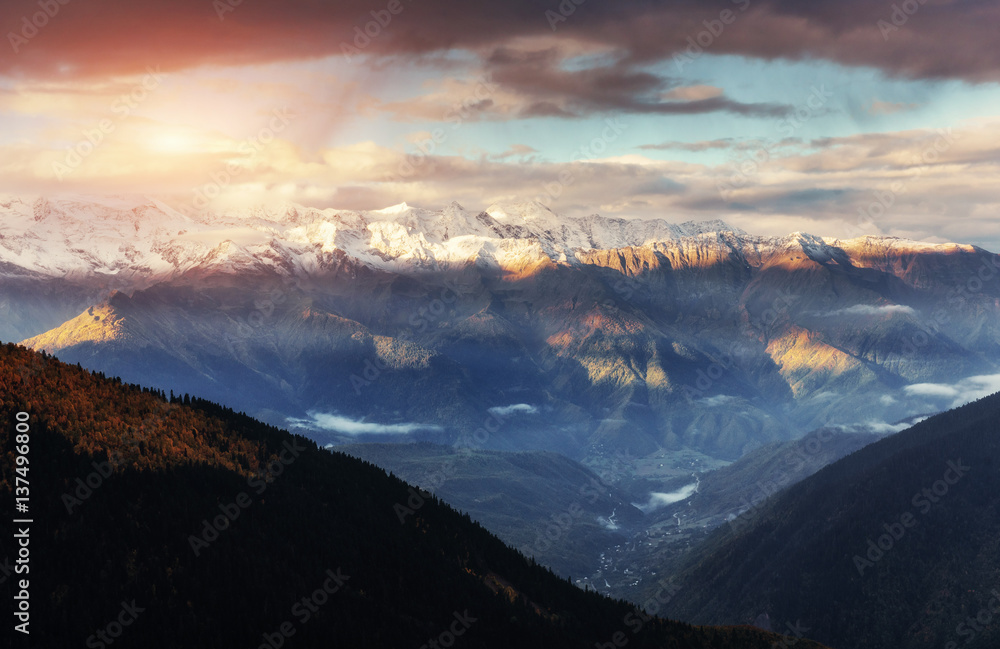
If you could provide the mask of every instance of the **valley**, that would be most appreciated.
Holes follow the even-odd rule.
[[[719,222],[676,225],[558,217],[537,204],[496,205],[476,215],[455,204],[437,213],[404,205],[373,212],[343,213],[294,207],[190,219],[155,201],[129,208],[124,204],[9,201],[2,255],[6,255],[8,328],[29,348],[182,401],[206,398],[307,438],[328,454],[352,456],[411,485],[391,510],[399,525],[422,520],[428,503],[447,503],[519,553],[580,589],[687,619],[696,611],[657,594],[685,592],[709,556],[723,566],[727,544],[750,544],[760,526],[800,485],[887,437],[895,438],[933,414],[988,394],[998,388],[1000,285],[991,282],[1000,258],[978,247],[869,237],[841,242],[798,233],[782,238],[756,237]],[[87,237],[90,257],[49,255],[44,267],[30,251],[50,220],[46,246],[68,245],[69,237]],[[764,624],[759,617],[777,609],[763,599],[757,610],[717,607],[700,619],[713,624]],[[32,237],[16,238],[17,217],[31,214]],[[842,647],[843,638],[821,625],[820,639]],[[123,239],[135,246],[102,249],[102,242]],[[215,243],[216,230],[241,237]],[[155,211],[159,229],[143,231]],[[976,291],[959,289],[977,277]]]
[[[448,0],[115,1],[25,0],[0,4],[8,49],[0,57],[0,517],[0,596],[7,614],[0,649],[988,649],[1000,646],[1000,152],[1000,1],[517,0],[491,3]]]
[[[200,394],[330,444],[391,439],[454,445],[462,430],[476,430],[500,412],[507,413],[484,445],[491,450],[553,450],[599,470],[612,450],[636,459],[634,470],[659,469],[659,456],[693,452],[713,461],[730,462],[755,449],[828,424],[876,427],[956,403],[988,392],[1000,374],[997,362],[1000,257],[979,248],[954,244],[931,245],[877,236],[838,242],[800,233],[781,238],[753,236],[719,222],[677,225],[604,218],[567,219],[533,203],[497,204],[478,214],[455,204],[436,212],[403,205],[372,212],[323,211],[298,207],[207,215],[196,221],[159,202],[25,202],[11,197],[1,204],[7,228],[0,257],[25,282],[70,278],[95,301],[60,323],[69,306],[54,293],[43,311],[37,297],[7,300],[25,344],[100,371],[167,390]],[[80,258],[69,251],[81,239],[93,253]],[[19,219],[31,224],[31,235],[18,234]],[[648,475],[670,481],[670,471]]]
[[[845,456],[884,437],[885,433],[856,428],[817,430],[793,442],[776,443],[752,452],[733,463],[713,461],[694,452],[664,453],[653,459],[637,459],[618,453],[587,468],[553,453],[480,451],[463,454],[461,449],[429,444],[352,444],[332,448],[376,464],[468,513],[504,541],[582,587],[641,604],[649,583],[674,576],[689,558],[689,553],[720,526],[738,534],[775,495]]]
[[[0,443],[3,453],[0,475],[0,513],[14,519],[15,474],[13,421],[28,423],[30,442],[31,471],[31,587],[36,594],[27,631],[50,646],[68,646],[127,633],[128,646],[281,645],[290,638],[305,646],[328,646],[331,637],[351,646],[419,646],[451,629],[479,647],[581,647],[632,632],[635,646],[742,647],[764,649],[784,640],[781,635],[744,626],[697,626],[656,618],[633,605],[579,589],[500,541],[477,523],[434,497],[414,503],[415,488],[379,468],[198,398],[169,398],[160,392],[101,376],[11,344],[0,346]],[[97,466],[104,477],[83,500],[66,507],[67,497]],[[11,602],[19,587],[13,579],[2,579],[0,596]],[[113,627],[106,621],[123,609],[123,598],[130,624]],[[0,538],[0,557],[17,553],[16,541]],[[817,642],[804,641],[802,647],[823,649]],[[407,504],[415,511],[400,516]]]

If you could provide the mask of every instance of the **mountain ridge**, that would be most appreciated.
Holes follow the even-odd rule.
[[[841,240],[800,233],[779,237],[753,236],[718,219],[674,224],[661,219],[633,220],[592,215],[580,218],[562,217],[540,203],[512,201],[494,204],[479,212],[469,212],[456,202],[440,210],[417,209],[404,203],[379,210],[361,211],[310,208],[292,203],[187,216],[156,199],[39,198],[29,199],[5,195],[0,201],[0,263],[46,276],[73,277],[98,276],[124,286],[139,288],[195,270],[209,268],[232,272],[270,269],[287,275],[311,275],[330,266],[337,250],[371,267],[399,271],[432,270],[481,258],[500,267],[529,261],[578,264],[578,252],[632,248],[710,248],[713,234],[719,248],[742,249],[750,259],[792,248],[829,258],[838,244],[860,249],[869,239],[893,247],[944,250],[957,247],[969,253],[974,248],[955,244],[923,244],[884,237]]]
[[[673,615],[689,615],[695,620],[751,619],[764,612],[780,620],[792,614],[806,620],[816,637],[834,647],[866,646],[905,649],[933,646],[958,647],[980,637],[997,642],[996,611],[985,608],[1000,578],[997,543],[998,475],[996,463],[1000,449],[995,425],[1000,411],[1000,392],[918,422],[910,428],[870,444],[766,500],[735,526],[718,528],[688,561],[680,576],[684,596],[672,601],[668,607]],[[991,613],[971,637],[960,629],[981,610]]]
[[[68,365],[9,343],[0,348],[0,491],[4,516],[14,519],[14,484],[30,470],[30,572],[0,581],[0,593],[12,602],[19,589],[30,590],[31,646],[98,645],[94,634],[104,629],[124,646],[162,647],[221,646],[279,646],[294,635],[295,647],[350,646],[419,646],[442,636],[442,645],[460,636],[471,647],[581,647],[629,634],[633,646],[744,647],[764,649],[787,638],[751,627],[699,627],[652,617],[639,607],[580,590],[506,546],[476,523],[433,497],[413,503],[414,488],[369,463],[319,449],[316,444],[199,398],[177,398]],[[112,629],[124,601],[142,615]],[[0,556],[16,556],[17,541],[8,536],[0,541]],[[30,466],[13,460],[29,446]],[[396,513],[403,502],[415,510],[401,519]],[[468,621],[464,628],[453,626],[456,618]]]
[[[18,203],[23,219],[59,222],[75,219],[100,231],[89,257],[52,256],[82,268],[103,264],[116,274],[78,272],[80,280],[52,279],[62,293],[30,279],[1,284],[10,317],[0,322],[0,338],[17,340],[95,369],[169,389],[199,393],[280,425],[302,421],[322,443],[357,441],[341,428],[326,430],[310,412],[327,422],[364,421],[363,430],[417,430],[418,439],[448,445],[465,426],[478,427],[490,409],[525,403],[541,414],[515,416],[491,442],[496,450],[561,450],[575,459],[597,459],[606,443],[640,456],[688,448],[730,461],[761,445],[794,438],[821,425],[890,422],[943,406],[941,394],[974,392],[1000,375],[1000,257],[970,245],[922,243],[871,237],[840,242],[802,233],[781,238],[753,237],[709,221],[673,239],[680,226],[592,218],[567,220],[534,203],[476,213],[455,203],[436,213],[402,204],[376,213],[320,211],[291,206],[236,211],[210,226],[177,217],[177,230],[167,229],[154,218],[162,208],[108,199],[91,219],[50,202]],[[17,259],[30,260],[46,229],[27,242],[7,236],[18,223],[4,220],[0,247],[24,246]],[[71,237],[73,246],[89,246],[84,234],[68,226],[50,236]],[[582,248],[601,241],[630,246],[609,249]],[[155,234],[179,245],[157,247]]]

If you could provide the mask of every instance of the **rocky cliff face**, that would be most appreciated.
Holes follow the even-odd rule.
[[[678,225],[604,218],[566,219],[537,204],[497,204],[478,214],[455,204],[436,212],[402,205],[373,212],[322,211],[293,205],[189,218],[152,199],[24,200],[9,196],[0,201],[0,249],[8,323],[2,335],[132,381],[202,394],[282,425],[296,425],[330,441],[403,435],[450,443],[489,422],[487,447],[549,449],[596,460],[613,449],[639,457],[683,446],[729,460],[768,441],[794,437],[821,424],[889,421],[939,408],[990,386],[999,359],[1000,257],[972,246],[925,244],[875,236],[841,242],[800,233],[778,238],[753,236],[720,222]]]

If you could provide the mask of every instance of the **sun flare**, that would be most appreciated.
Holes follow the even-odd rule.
[[[185,131],[171,130],[164,130],[153,135],[148,142],[148,148],[157,153],[170,154],[180,154],[193,153],[197,151],[199,147],[199,140],[194,134]]]

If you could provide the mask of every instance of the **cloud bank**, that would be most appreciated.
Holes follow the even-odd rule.
[[[0,4],[0,24],[9,35],[8,54],[0,59],[0,74],[51,78],[135,73],[150,64],[173,70],[210,65],[247,65],[338,56],[352,59],[437,56],[447,51],[462,50],[479,55],[521,44],[567,42],[579,52],[619,52],[629,65],[672,60],[679,55],[700,56],[701,50],[771,60],[823,59],[851,66],[868,66],[910,78],[957,78],[976,81],[1000,79],[1000,49],[994,47],[1000,6],[987,2],[919,3],[915,13],[894,15],[894,4],[851,0],[807,2],[782,0],[760,3],[747,0],[708,4],[691,0],[672,0],[654,3],[638,0],[580,5],[565,20],[553,24],[549,18],[557,3],[525,0],[496,3],[472,3],[455,0],[424,0],[419,3],[372,3],[365,0],[344,0],[328,3],[298,0],[277,3],[135,0],[126,4],[109,0],[61,3],[53,16],[34,19],[37,5],[11,2]],[[609,79],[612,89],[628,91],[643,78]],[[177,34],[184,34],[183,46],[178,46]]]
[[[912,308],[905,305],[868,305],[861,304],[828,312],[823,315],[828,316],[877,316],[897,314],[902,314],[916,316],[916,311]]]
[[[969,377],[952,384],[940,383],[922,383],[909,385],[904,388],[904,393],[908,396],[947,402],[947,408],[954,408],[1000,391],[1000,374],[992,374]]]
[[[655,510],[670,504],[684,500],[694,494],[698,488],[698,483],[692,483],[672,492],[651,492],[648,501],[644,504],[632,503],[645,514]]]
[[[361,420],[355,420],[336,414],[311,411],[307,413],[307,418],[291,418],[287,420],[290,427],[335,432],[353,436],[366,435],[405,435],[420,431],[438,431],[443,430],[441,426],[416,423],[390,424],[383,424]]]
[[[529,404],[521,403],[505,406],[492,407],[487,410],[491,414],[502,416],[508,416],[515,413],[530,414],[534,414],[538,412],[538,408]]]

